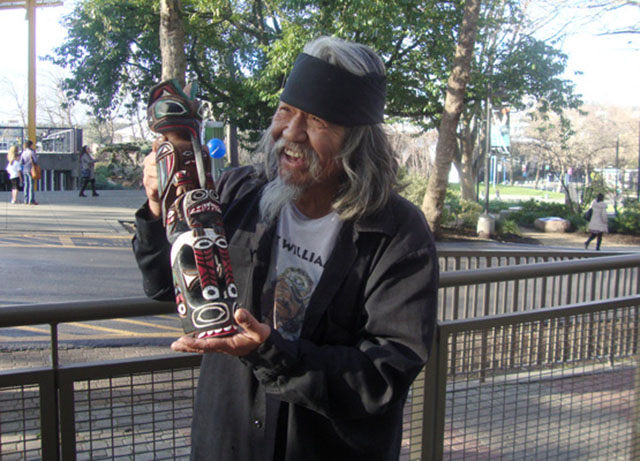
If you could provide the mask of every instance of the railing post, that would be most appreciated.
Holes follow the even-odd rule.
[[[425,367],[422,445],[421,454],[421,461],[434,461],[442,459],[442,449],[444,437],[444,417],[446,394],[447,354],[448,348],[446,340],[442,340],[441,326],[437,323],[430,357]]]

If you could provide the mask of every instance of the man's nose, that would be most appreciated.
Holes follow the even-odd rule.
[[[307,141],[306,124],[306,119],[303,113],[300,112],[293,115],[289,120],[283,132],[283,136],[289,141],[299,143]]]

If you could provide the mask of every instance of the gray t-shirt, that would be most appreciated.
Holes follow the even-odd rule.
[[[267,286],[269,287],[263,295],[263,321],[271,325],[286,339],[294,340],[299,337],[309,301],[323,273],[325,264],[333,249],[341,223],[336,213],[332,212],[325,216],[317,219],[308,218],[298,211],[294,205],[288,203],[279,214],[276,234],[273,244]]]

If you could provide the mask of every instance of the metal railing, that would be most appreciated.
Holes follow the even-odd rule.
[[[534,404],[518,406],[523,394],[533,396],[532,383],[570,383],[575,377],[606,376],[609,384],[626,383],[636,364],[630,359],[638,350],[638,273],[640,254],[518,266],[442,273],[440,299],[462,299],[463,291],[481,288],[482,297],[473,297],[485,310],[462,309],[457,319],[441,317],[431,361],[413,385],[405,408],[402,459],[463,458],[466,449],[514,460],[522,454],[528,456],[533,437],[537,442],[535,453],[563,458],[564,452],[550,450],[551,429],[545,421],[557,421]],[[174,304],[153,302],[144,298],[7,307],[0,309],[0,328],[48,324],[50,329],[51,366],[0,372],[0,454],[3,459],[188,459],[189,426],[200,359],[198,355],[175,354],[95,363],[60,364],[58,326],[65,323],[174,313]],[[602,445],[612,445],[602,437],[617,433],[620,446],[628,443],[628,425],[619,425],[618,420],[598,420],[600,433],[588,435]],[[526,303],[529,298],[565,301],[565,308]],[[575,291],[602,298],[594,302],[571,302]],[[570,412],[600,411],[595,398]],[[560,298],[538,296],[532,290],[561,290]],[[509,308],[486,310],[504,296],[507,292]],[[532,288],[501,287],[506,283],[534,283]],[[528,386],[514,396],[510,391],[522,384]],[[555,392],[552,385],[545,398]],[[616,405],[626,400],[616,397]],[[566,424],[562,418],[553,424]]]
[[[424,402],[423,447],[418,459],[588,459],[593,460],[636,459],[640,457],[640,442],[633,426],[632,402],[637,399],[634,377],[638,372],[638,335],[640,295],[623,298],[485,318],[441,322],[433,357],[424,373],[433,380]],[[462,365],[454,361],[455,353],[466,358],[468,364]]]

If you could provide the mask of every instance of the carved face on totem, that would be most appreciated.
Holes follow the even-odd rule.
[[[177,237],[179,233],[185,232],[190,229],[208,227],[215,227],[218,233],[223,234],[221,210],[217,194],[214,190],[202,189],[193,189],[180,196],[171,206],[167,214],[165,221],[167,236],[170,242],[173,242]]]
[[[180,234],[173,244],[171,251],[171,261],[178,312],[185,332],[199,331],[198,337],[227,335],[235,333],[237,328],[233,317],[237,304],[238,291],[231,270],[226,238],[211,228],[199,228]]]
[[[185,333],[197,332],[198,337],[231,335],[238,331],[233,315],[237,307],[237,289],[233,277],[222,220],[221,209],[210,172],[210,159],[200,142],[200,128],[201,124],[200,103],[195,97],[196,86],[189,85],[181,90],[176,80],[169,80],[152,87],[147,109],[149,126],[153,132],[163,135],[154,144],[158,176],[158,188],[167,237],[171,245],[171,263],[176,302]]]

